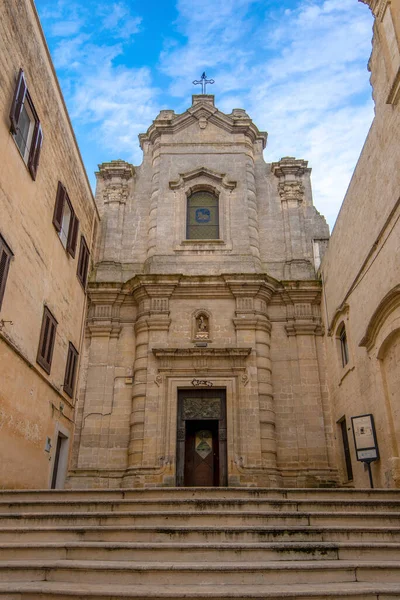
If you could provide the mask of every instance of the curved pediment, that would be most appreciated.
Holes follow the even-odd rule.
[[[214,105],[214,96],[208,95],[202,95],[198,96],[193,96],[193,104],[188,110],[181,114],[176,114],[171,110],[162,110],[144,135],[140,133],[139,138],[140,144],[143,150],[145,142],[153,143],[162,135],[173,135],[197,123],[200,130],[205,129],[209,123],[232,135],[241,134],[249,137],[253,144],[257,141],[261,142],[263,148],[265,148],[267,139],[267,133],[259,131],[245,111],[241,109],[234,109],[230,115],[221,112]]]
[[[186,173],[179,174],[179,179],[175,181],[171,181],[168,186],[172,189],[178,189],[183,187],[191,181],[196,180],[200,178],[205,178],[211,180],[211,183],[216,184],[229,190],[232,190],[236,187],[237,183],[233,181],[229,181],[225,175],[204,167],[200,167]]]

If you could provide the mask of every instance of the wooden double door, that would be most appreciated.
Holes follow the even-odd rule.
[[[178,395],[177,458],[177,486],[199,487],[227,486],[227,478],[226,395],[224,389],[192,389],[190,390],[179,390]]]

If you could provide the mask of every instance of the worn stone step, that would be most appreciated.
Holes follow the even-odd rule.
[[[37,500],[46,501],[50,499],[88,500],[105,499],[113,500],[145,498],[163,500],[171,498],[183,499],[188,498],[246,498],[261,498],[294,500],[305,499],[313,501],[327,499],[345,500],[364,499],[400,500],[400,491],[393,489],[373,489],[333,488],[211,488],[172,488],[115,489],[37,490],[0,490],[0,501]]]
[[[367,515],[362,512],[335,512],[331,513],[319,512],[262,512],[226,511],[222,512],[206,510],[200,512],[185,510],[187,511],[161,511],[111,512],[107,511],[79,513],[75,512],[65,513],[38,512],[28,513],[9,513],[0,515],[0,527],[13,524],[15,528],[28,525],[34,526],[42,524],[99,525],[152,525],[156,526],[179,525],[183,524],[195,526],[216,523],[227,526],[239,525],[248,526],[263,525],[267,524],[285,526],[301,525],[320,526],[340,524],[350,526],[363,524],[385,526],[400,526],[400,513],[392,512],[375,512]]]
[[[51,526],[42,526],[0,527],[0,542],[57,541],[72,541],[137,542],[164,542],[168,541],[185,542],[271,542],[275,541],[342,542],[354,542],[358,541],[369,542],[400,542],[400,527],[383,527],[355,526],[350,527],[335,526],[313,527],[306,526],[302,527],[294,526],[245,526],[228,527],[212,526],[160,526],[156,527],[148,526],[94,526],[86,525],[80,526],[55,525]]]
[[[124,598],[134,598],[138,600],[167,600],[198,600],[242,599],[249,600],[281,600],[287,598],[294,600],[392,600],[400,598],[400,584],[350,582],[352,583],[337,583],[333,586],[329,583],[311,585],[307,584],[289,585],[248,585],[239,587],[235,585],[199,585],[195,587],[191,585],[165,585],[161,584],[129,586],[120,585],[106,586],[108,585],[53,582],[42,582],[0,583],[0,597],[4,600],[67,600],[74,598],[81,600],[120,600]]]
[[[367,561],[360,563],[356,561],[279,561],[263,563],[257,562],[248,563],[240,562],[233,562],[213,564],[207,563],[177,563],[165,561],[158,563],[149,563],[125,561],[74,561],[70,560],[48,561],[29,561],[5,561],[0,564],[0,581],[51,581],[126,585],[149,584],[161,581],[164,586],[188,582],[192,585],[214,585],[218,584],[247,585],[309,584],[345,582],[375,582],[400,583],[400,561],[389,561],[383,562]]]
[[[57,513],[114,512],[156,511],[171,512],[184,510],[199,511],[211,510],[218,511],[234,510],[240,512],[289,512],[321,512],[325,513],[338,512],[396,512],[400,513],[400,500],[365,499],[349,500],[338,499],[328,500],[309,500],[305,499],[289,500],[285,499],[235,498],[227,498],[223,499],[215,498],[204,499],[192,498],[173,498],[161,500],[148,498],[111,500],[107,499],[71,499],[65,499],[54,500],[50,498],[45,501],[39,500],[21,500],[13,502],[9,500],[0,500],[0,514],[14,513],[51,512]]]
[[[154,543],[139,542],[135,543],[95,542],[26,542],[22,544],[9,542],[0,545],[0,561],[30,560],[75,560],[126,561],[175,561],[185,562],[189,556],[192,561],[209,562],[243,561],[312,560],[384,560],[395,561],[400,559],[400,543],[376,543],[366,542],[362,543],[302,542],[233,543],[168,543],[164,542]]]

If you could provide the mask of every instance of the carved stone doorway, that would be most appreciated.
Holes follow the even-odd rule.
[[[226,424],[226,394],[224,389],[191,389],[178,391],[177,455],[177,486],[227,486],[227,447]]]

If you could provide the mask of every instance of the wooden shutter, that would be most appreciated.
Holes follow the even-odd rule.
[[[11,107],[10,112],[11,129],[12,133],[16,134],[17,132],[18,124],[23,104],[24,103],[27,91],[27,87],[25,77],[22,69],[20,69],[17,80],[17,82]]]
[[[74,393],[74,389],[76,374],[79,353],[78,352],[71,342],[69,344],[67,360],[64,382],[64,390],[69,397],[73,398]]]
[[[79,226],[79,221],[76,216],[71,205],[71,219],[69,227],[67,243],[67,251],[73,258],[75,257],[77,242]]]
[[[39,159],[42,145],[43,137],[42,129],[39,121],[36,121],[31,145],[30,150],[28,162],[28,167],[32,177],[35,181],[39,163]]]
[[[57,325],[57,321],[47,307],[44,307],[44,311],[41,330],[37,357],[37,361],[48,374],[50,374],[53,353],[56,333]]]
[[[9,267],[10,262],[12,255],[11,251],[1,236],[0,237],[0,307],[1,309],[2,301],[4,296],[6,283]]]
[[[89,260],[90,255],[84,236],[81,236],[81,240],[79,256],[78,263],[77,271],[77,275],[84,289],[86,289],[87,276],[88,272]]]
[[[64,186],[58,181],[58,185],[55,205],[53,217],[53,223],[58,233],[61,231],[62,221],[64,208],[64,204],[66,199],[66,190]]]

